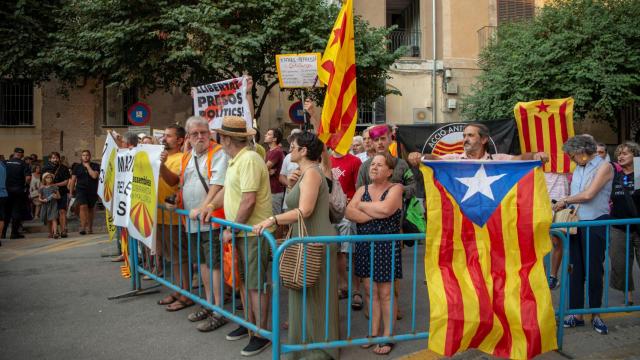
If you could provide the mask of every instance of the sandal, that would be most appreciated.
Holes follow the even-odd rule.
[[[381,343],[376,346],[376,348],[374,348],[373,353],[377,355],[389,355],[393,349],[395,345],[394,343]],[[388,348],[388,352],[383,350],[384,348]]]
[[[371,343],[366,343],[368,344],[363,344],[359,346],[363,349],[368,349],[377,344]],[[373,336],[366,336],[367,339],[371,339],[375,337]]]
[[[338,296],[339,300],[347,299],[349,294],[348,295],[348,290],[344,289],[340,289],[338,292]]]
[[[158,305],[169,305],[173,303],[178,300],[179,295],[176,291],[176,293],[169,294],[169,295],[162,299],[157,302]]]
[[[185,297],[180,299],[179,299],[174,302],[170,304],[165,308],[167,312],[172,312],[179,311],[186,308],[194,305],[195,303],[191,300]]]
[[[64,232],[61,232],[60,237],[63,238],[67,238],[68,236],[67,232],[66,231],[62,231]]]
[[[362,310],[363,306],[363,299],[361,294],[356,292],[352,294],[352,298],[351,307],[354,311],[358,311]],[[359,297],[359,300],[356,299],[356,297]]]
[[[188,315],[188,320],[192,322],[196,322],[201,321],[209,317],[212,312],[204,307],[200,307],[200,309]]]
[[[217,314],[213,313],[203,322],[197,325],[197,330],[203,332],[208,332],[213,331],[227,324],[228,320],[222,316]]]

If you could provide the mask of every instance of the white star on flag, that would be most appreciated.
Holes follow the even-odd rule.
[[[468,187],[467,191],[461,201],[462,203],[477,193],[480,193],[490,199],[494,200],[493,194],[491,188],[491,184],[507,174],[502,174],[494,176],[487,176],[483,165],[481,165],[477,172],[473,177],[463,178],[454,178],[458,181],[462,183]]]

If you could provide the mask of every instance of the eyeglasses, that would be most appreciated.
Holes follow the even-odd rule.
[[[210,132],[208,131],[204,131],[198,132],[194,131],[189,134],[190,136],[195,138],[196,137],[200,136],[204,137],[208,137],[210,134]]]

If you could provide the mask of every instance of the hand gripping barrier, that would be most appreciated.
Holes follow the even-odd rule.
[[[583,221],[567,223],[556,223],[551,225],[551,234],[562,240],[563,254],[561,265],[560,297],[556,312],[558,317],[557,326],[557,337],[559,350],[562,351],[564,334],[563,319],[569,315],[581,315],[640,311],[640,305],[632,306],[627,302],[630,282],[629,278],[633,265],[630,261],[631,249],[630,236],[635,226],[640,225],[640,217],[631,219]],[[575,235],[567,236],[570,227],[578,227],[579,231],[584,233],[585,244],[584,265],[585,282],[586,286],[584,300],[585,308],[571,308],[568,304],[568,293],[570,289],[569,278],[570,243],[574,244],[581,240]],[[625,275],[624,288],[624,306],[609,306],[609,291],[611,267],[611,254],[610,249],[611,243],[610,235],[612,226],[624,227],[625,235],[625,262],[624,271]],[[591,251],[594,251],[592,242],[601,241],[599,238],[604,227],[605,236],[604,253],[604,281],[603,290],[604,298],[600,307],[590,307],[590,288],[591,284],[590,273],[591,266],[600,266],[591,262]]]

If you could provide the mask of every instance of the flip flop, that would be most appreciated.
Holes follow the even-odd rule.
[[[371,343],[367,343],[369,344],[364,344],[360,345],[360,348],[364,349],[368,349],[377,344]],[[365,337],[368,339],[372,339],[374,337],[370,336]]]
[[[178,298],[179,294],[175,293],[171,294],[169,294],[169,295],[162,299],[157,302],[158,305],[169,305],[173,303],[178,300]]]
[[[171,312],[179,311],[186,308],[194,305],[195,303],[189,299],[185,301],[179,299],[177,300],[166,307],[166,311]]]
[[[363,306],[363,299],[361,294],[359,293],[354,293],[352,296],[351,308],[355,311],[359,311],[362,310]],[[356,296],[359,297],[359,300],[356,300]]]
[[[384,356],[389,355],[392,351],[395,345],[394,343],[381,343],[376,346],[373,351],[374,354]],[[379,350],[386,347],[390,348],[389,349],[388,351],[384,352],[376,352],[376,350]]]

